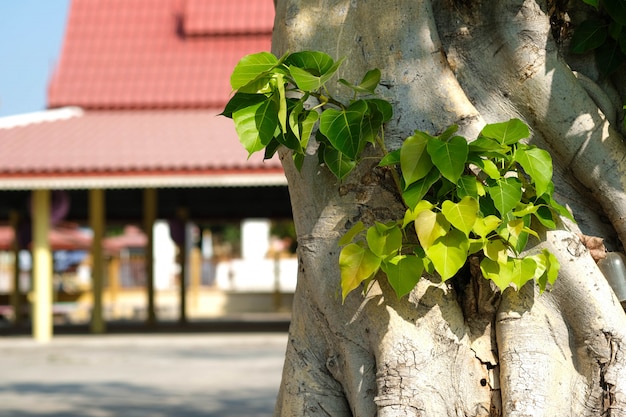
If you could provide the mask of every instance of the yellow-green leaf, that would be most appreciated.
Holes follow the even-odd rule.
[[[341,275],[342,301],[345,301],[345,299],[350,292],[359,287],[362,282],[375,274],[379,270],[381,259],[373,253],[370,249],[354,243],[350,243],[341,250],[339,258],[339,264]]]
[[[475,198],[466,195],[459,203],[455,203],[449,200],[444,201],[442,204],[442,213],[452,225],[463,232],[468,237],[478,217],[479,204]]]
[[[415,219],[415,227],[421,246],[425,249],[429,248],[436,239],[445,235],[450,228],[450,224],[441,213],[436,213],[431,210],[422,210]]]
[[[446,235],[439,238],[429,247],[425,249],[427,255],[430,259],[443,281],[445,281],[455,275],[458,271],[466,263],[469,246],[469,239],[460,231],[452,229]]]
[[[405,188],[415,182],[423,178],[429,173],[433,166],[431,159],[427,151],[427,147],[428,141],[431,136],[424,132],[416,131],[414,135],[406,139],[401,147],[400,160],[401,171],[405,182]]]

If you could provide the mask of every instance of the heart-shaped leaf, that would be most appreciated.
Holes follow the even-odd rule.
[[[449,200],[445,200],[442,204],[442,213],[451,224],[467,236],[469,235],[478,217],[479,204],[475,198],[466,195],[459,203],[455,203]]]
[[[398,225],[395,223],[388,225],[376,222],[374,226],[368,228],[366,237],[369,248],[374,254],[382,258],[386,258],[396,254],[402,246],[402,233]]]
[[[428,142],[432,137],[426,133],[417,131],[414,135],[407,138],[402,145],[400,153],[400,162],[401,170],[405,183],[405,188],[426,176],[431,171],[433,164],[430,156],[427,151]]]
[[[332,146],[353,160],[357,159],[360,152],[365,143],[362,139],[361,132],[361,124],[368,109],[366,103],[362,101],[357,101],[345,110],[328,109],[323,112],[321,116],[319,129],[328,139]]]
[[[373,276],[379,270],[381,259],[372,253],[370,249],[354,243],[350,243],[341,250],[339,258],[339,264],[341,275],[342,301],[344,301],[348,294],[355,289],[365,280]]]
[[[455,136],[446,141],[442,141],[437,138],[429,138],[427,146],[427,151],[431,158],[432,162],[446,179],[455,184],[463,173],[467,159],[469,150],[467,142],[463,137]]]
[[[237,90],[242,87],[258,78],[263,76],[274,67],[278,64],[278,59],[272,54],[268,52],[261,52],[248,55],[242,58],[235,67],[230,79],[231,86],[233,90]]]
[[[414,255],[399,255],[387,261],[382,263],[381,268],[387,276],[389,282],[399,299],[410,292],[420,280],[424,267],[422,259]]]
[[[469,247],[469,239],[460,231],[452,229],[446,235],[439,238],[429,247],[425,249],[427,255],[430,259],[443,281],[445,281],[455,275],[464,265],[467,259],[467,255]]]
[[[519,119],[512,119],[506,122],[491,124],[485,126],[481,132],[483,136],[494,139],[504,145],[510,145],[518,142],[522,139],[530,137],[530,132],[527,125]]]
[[[547,151],[535,147],[529,148],[520,147],[516,152],[514,158],[522,167],[526,173],[530,176],[535,185],[536,193],[537,196],[541,196],[548,190],[548,186],[552,179],[552,160],[550,155]]]
[[[249,155],[264,148],[270,142],[274,135],[278,126],[278,115],[276,103],[272,98],[267,100],[250,106],[241,108],[233,113],[233,119],[235,124],[235,128],[241,143],[248,152]]]
[[[488,187],[489,194],[496,208],[502,217],[505,217],[509,212],[513,210],[520,201],[522,196],[522,183],[516,178],[510,177],[508,178],[502,178],[496,181],[494,186]]]
[[[450,229],[450,224],[441,213],[436,213],[430,210],[422,210],[417,216],[414,223],[417,235],[421,245],[425,250],[429,248],[436,239],[445,235]]]

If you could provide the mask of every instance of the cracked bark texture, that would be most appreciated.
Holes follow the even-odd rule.
[[[626,315],[576,233],[605,237],[608,248],[618,250],[626,239],[625,154],[618,110],[626,97],[623,71],[612,80],[600,81],[592,61],[567,55],[567,37],[550,23],[550,18],[569,11],[576,20],[581,2],[498,1],[352,0],[277,0],[273,47],[275,54],[315,48],[346,60],[339,77],[358,82],[367,70],[377,67],[383,72],[380,94],[392,102],[395,113],[384,134],[389,148],[394,149],[416,129],[437,133],[456,122],[464,136],[473,138],[485,124],[517,117],[528,123],[533,133],[532,142],[552,152],[557,198],[573,210],[579,225],[563,224],[564,231],[549,232],[529,250],[550,249],[563,265],[555,289],[542,295],[531,284],[518,291],[496,292],[472,264],[458,277],[442,285],[434,278],[421,280],[411,295],[399,300],[382,279],[364,295],[354,292],[341,304],[337,240],[356,221],[392,220],[403,212],[386,171],[366,162],[340,184],[319,164],[315,155],[306,158],[302,172],[295,171],[290,155],[282,153],[298,235],[299,278],[276,416],[626,416]]]

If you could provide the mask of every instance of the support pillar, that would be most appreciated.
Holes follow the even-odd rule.
[[[34,291],[32,321],[32,328],[33,336],[36,341],[44,343],[50,341],[53,335],[52,306],[53,293],[52,280],[52,255],[49,241],[50,219],[50,190],[34,190],[32,203],[33,211],[33,235],[32,242]]]
[[[104,265],[103,248],[102,243],[104,238],[105,222],[105,194],[103,189],[91,189],[89,192],[89,220],[93,235],[91,250],[92,264],[92,284],[93,304],[90,331],[93,333],[104,333],[106,329],[106,325],[103,314],[103,294],[104,274],[105,270]]]
[[[18,211],[14,210],[9,213],[9,219],[12,230],[13,228],[14,237],[12,245],[13,261],[14,266],[13,271],[13,282],[11,296],[11,304],[13,311],[13,325],[17,327],[21,324],[22,318],[22,295],[20,289],[20,269],[19,254],[20,248],[18,235],[18,231],[20,219],[20,215]]]
[[[145,255],[146,269],[147,303],[147,325],[153,325],[156,323],[155,302],[154,275],[154,225],[157,215],[157,189],[152,188],[144,189],[144,230],[147,236],[147,245]]]
[[[177,213],[177,216],[182,224],[184,237],[182,242],[179,246],[180,268],[179,290],[180,292],[179,296],[180,300],[179,307],[180,307],[179,316],[179,322],[183,324],[187,323],[187,295],[188,257],[188,232],[187,234],[188,210],[185,208],[180,208]]]

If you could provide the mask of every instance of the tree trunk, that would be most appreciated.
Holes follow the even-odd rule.
[[[289,155],[282,154],[289,185],[298,237],[299,275],[282,383],[275,415],[287,416],[626,416],[626,315],[577,233],[605,237],[608,247],[616,251],[626,239],[625,147],[615,122],[618,118],[614,96],[623,103],[626,83],[593,83],[597,76],[587,61],[567,64],[567,42],[553,39],[559,28],[549,25],[561,11],[552,3],[517,0],[483,2],[406,0],[278,0],[273,45],[274,53],[313,49],[346,59],[339,77],[357,83],[368,69],[379,68],[382,72],[380,94],[392,102],[395,116],[384,131],[388,148],[394,149],[417,128],[436,134],[457,123],[461,134],[473,139],[485,124],[520,117],[531,127],[533,143],[552,152],[557,198],[571,209],[579,224],[564,224],[564,230],[547,233],[531,250],[549,248],[561,262],[561,273],[552,291],[541,294],[534,284],[500,293],[470,264],[465,275],[440,284],[436,279],[422,279],[410,295],[399,300],[383,278],[365,294],[353,292],[341,303],[338,240],[356,220],[368,224],[397,218],[405,212],[387,171],[365,161],[341,183],[319,164],[316,155],[307,156],[301,172],[296,170]]]

